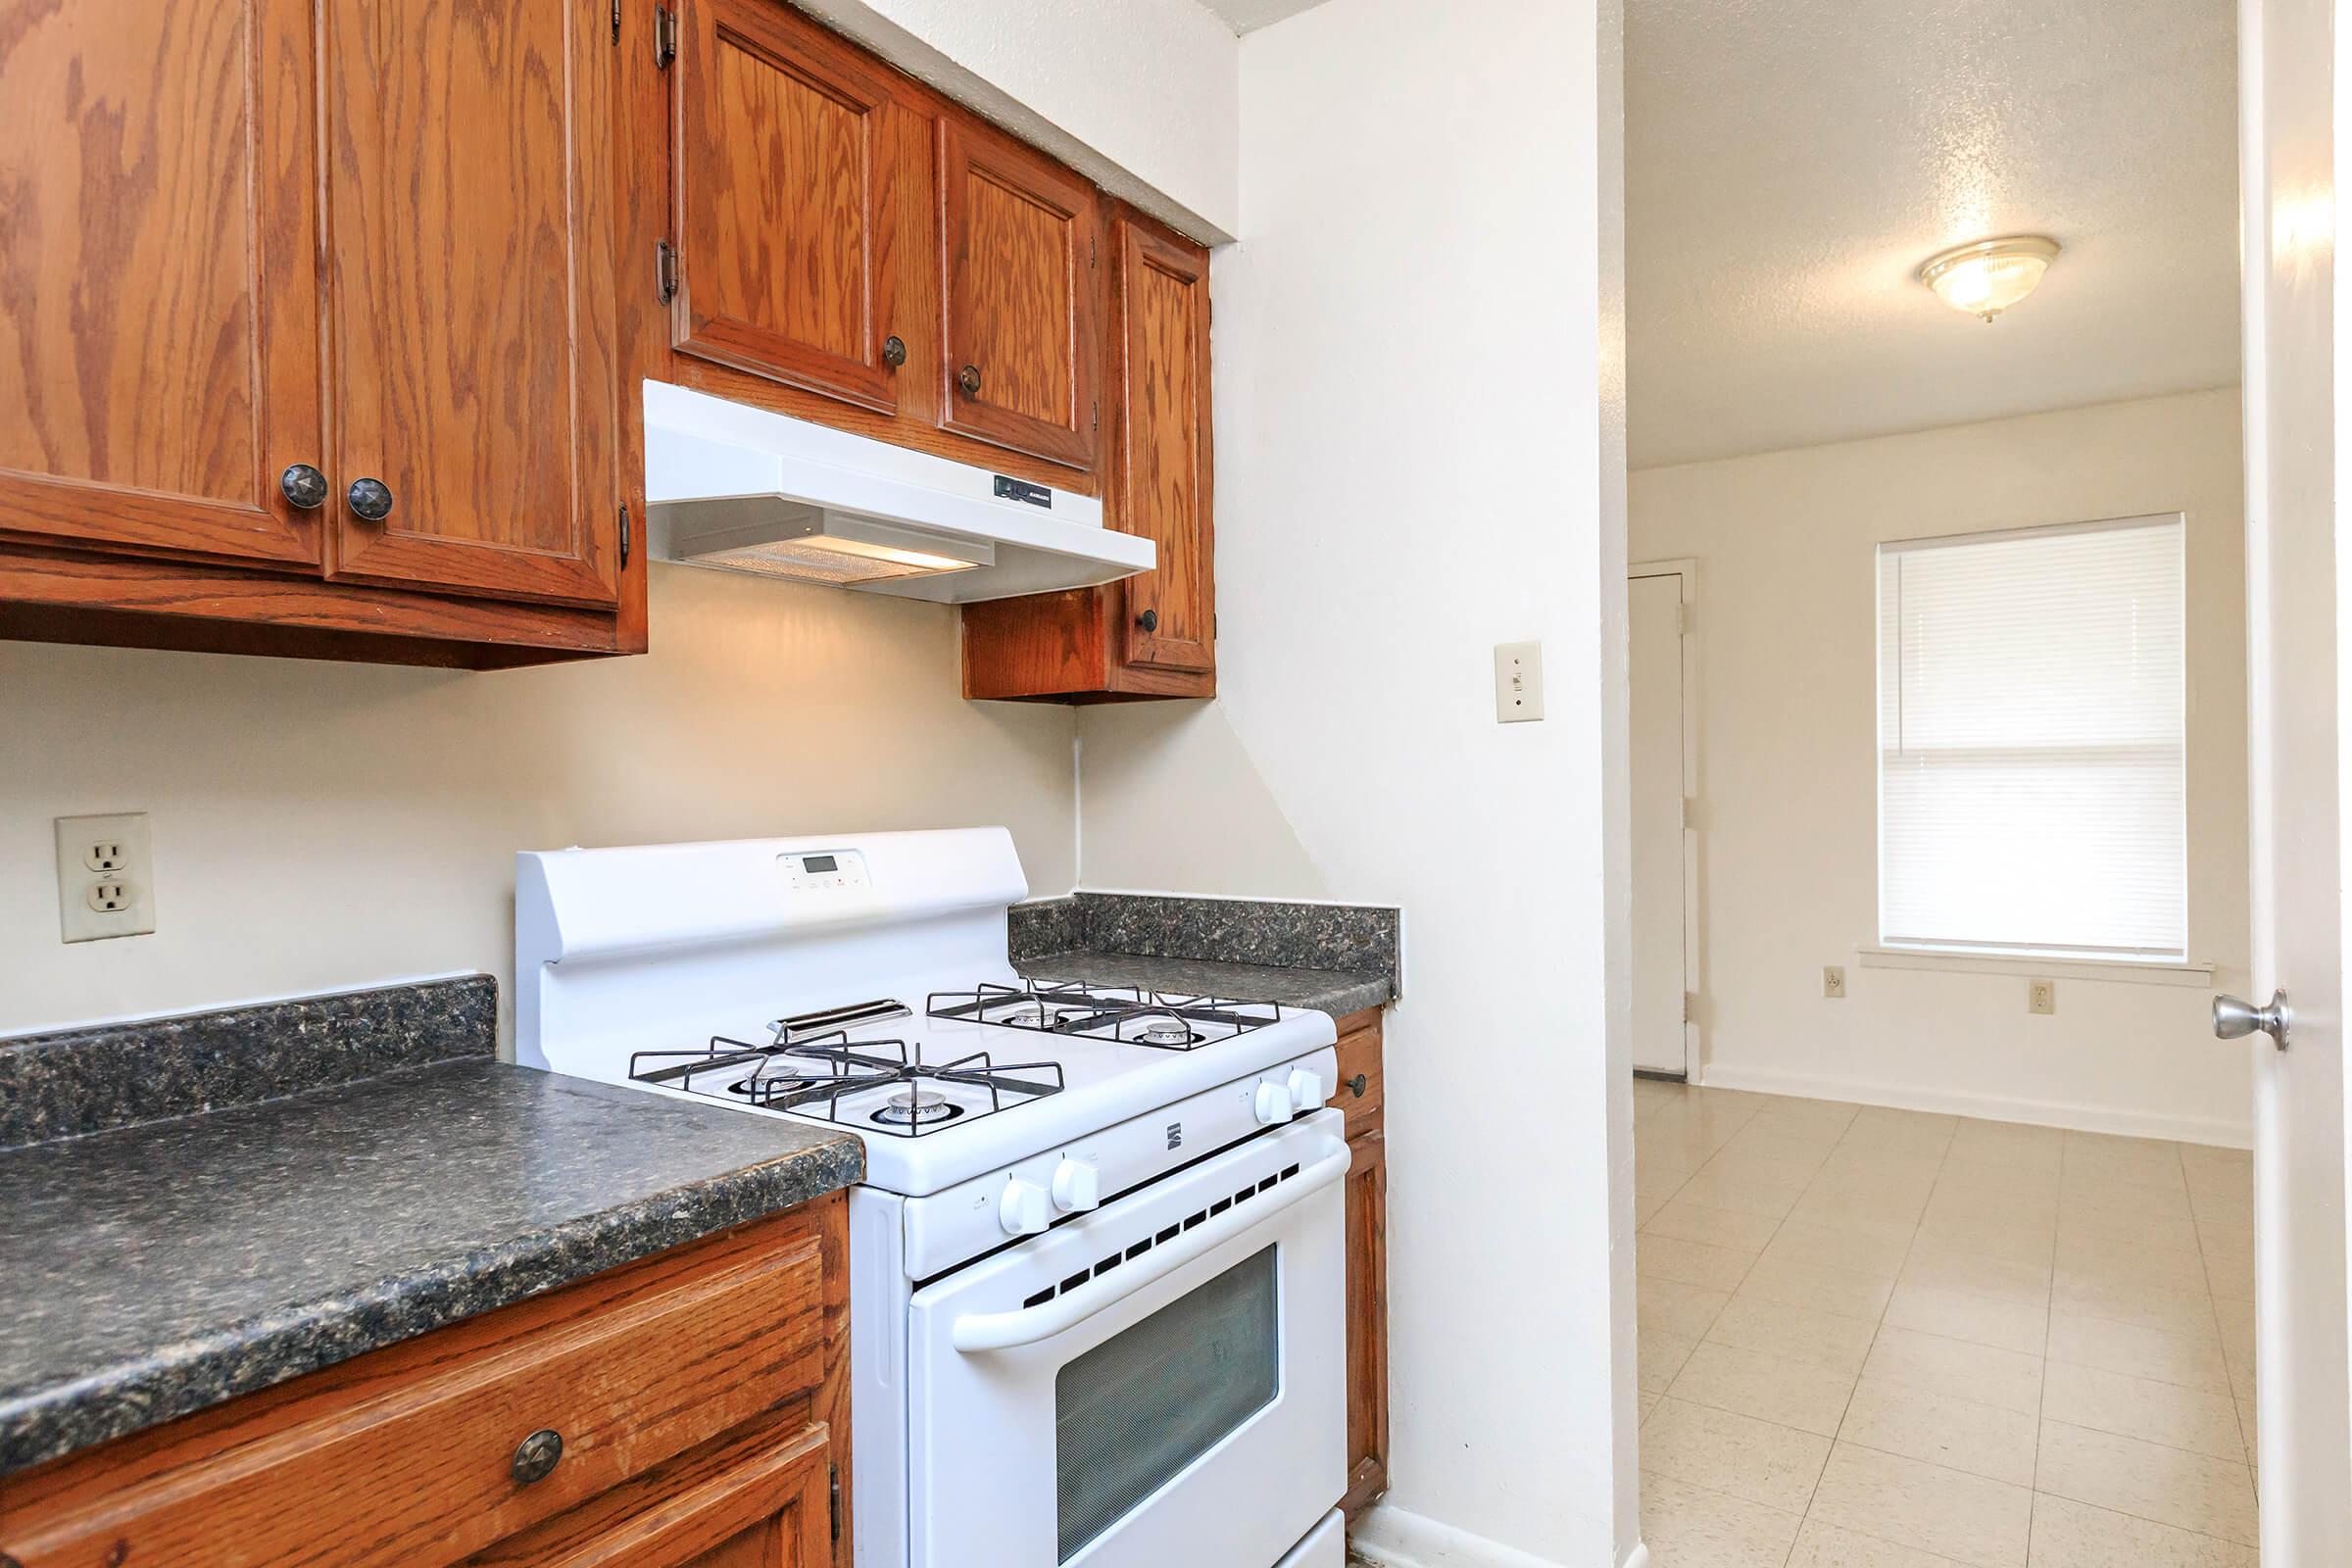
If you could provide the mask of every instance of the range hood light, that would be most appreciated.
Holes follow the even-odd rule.
[[[996,553],[987,541],[939,536],[926,531],[790,501],[770,494],[716,497],[660,503],[677,558],[699,564],[844,586],[904,577],[964,571],[993,564]]]

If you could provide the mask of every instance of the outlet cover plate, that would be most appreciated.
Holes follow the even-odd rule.
[[[149,817],[142,812],[55,818],[59,902],[62,941],[72,943],[152,933],[156,929]],[[102,884],[109,890],[106,897],[93,896]]]
[[[1823,997],[1834,1000],[1842,999],[1847,995],[1845,971],[1841,965],[1824,966],[1823,972]]]
[[[2055,981],[2045,979],[2034,979],[2029,981],[2029,1013],[2040,1015],[2055,1015]]]
[[[1544,719],[1544,697],[1542,645],[1540,640],[1496,645],[1494,649],[1494,695],[1497,723],[1536,721]]]

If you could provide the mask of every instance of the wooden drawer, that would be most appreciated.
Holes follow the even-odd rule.
[[[463,1323],[14,1479],[0,1518],[0,1549],[26,1568],[94,1568],[103,1563],[203,1564],[215,1568],[289,1563],[421,1568],[454,1562],[600,1494],[784,1403],[802,1411],[827,1370],[826,1231],[837,1199]],[[539,1479],[518,1480],[518,1446],[543,1429],[562,1435],[561,1456]]]
[[[1351,1140],[1367,1129],[1380,1124],[1383,1103],[1382,1034],[1378,1012],[1354,1014],[1343,1021],[1337,1048],[1339,1083],[1333,1101],[1346,1112],[1346,1136]]]

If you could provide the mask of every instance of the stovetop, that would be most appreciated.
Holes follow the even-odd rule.
[[[802,1116],[867,1134],[911,1138],[933,1135],[1064,1092],[1072,1083],[1153,1069],[1153,1053],[1188,1054],[1231,1041],[1281,1020],[1285,1010],[1271,1004],[1068,983],[1012,984],[987,981],[969,990],[931,993],[920,1014],[894,999],[881,999],[774,1020],[755,1039],[713,1035],[703,1047],[633,1052],[627,1072],[631,1080],[750,1107]]]

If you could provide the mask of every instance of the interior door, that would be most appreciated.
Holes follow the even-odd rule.
[[[131,0],[77,0],[74,5],[9,6],[0,33],[0,531],[88,545],[305,565],[320,560],[318,515],[288,499],[278,480],[289,466],[326,466],[318,388],[313,29],[309,0],[223,0],[204,4]]]
[[[2332,151],[2348,121],[2333,78],[2337,24],[2332,0],[2241,0],[2240,95],[2250,719],[2253,979],[2262,1000],[2283,988],[2294,1015],[2285,1051],[2258,1033],[2240,1044],[2254,1071],[2258,1426],[2262,1561],[2280,1565],[2352,1562],[2352,1381],[2347,1374],[2345,1077],[2342,1068],[2344,934],[2339,751],[2343,647],[2336,588],[2344,507],[2336,472],[2352,345],[2332,309],[2335,227]]]
[[[948,429],[1086,470],[1094,466],[1099,424],[1099,198],[1094,186],[1041,155],[1008,139],[943,116],[939,133],[945,317],[941,424]]]
[[[1180,670],[1213,669],[1210,424],[1207,382],[1209,271],[1206,254],[1175,243],[1124,217],[1113,225],[1112,246],[1116,269],[1113,339],[1117,396],[1117,528],[1154,540],[1158,565],[1124,582],[1125,662]]]
[[[330,576],[602,607],[615,602],[619,567],[618,378],[613,282],[613,46],[606,8],[573,0],[453,6],[431,0],[323,0],[327,314],[335,437],[329,507],[335,528]]]
[[[679,291],[672,303],[673,342],[679,351],[887,413],[898,408],[897,376],[908,351],[893,314],[897,304],[889,247],[896,181],[928,172],[898,169],[892,119],[900,111],[883,77],[828,34],[772,0],[685,0],[681,12],[673,159]]]
[[[1686,1006],[1689,967],[1685,800],[1689,790],[1683,615],[1686,576],[1673,570],[1644,575],[1640,567],[1629,581],[1631,782],[1634,1000],[1633,1061],[1638,1072],[1687,1077],[1690,1066]]]

